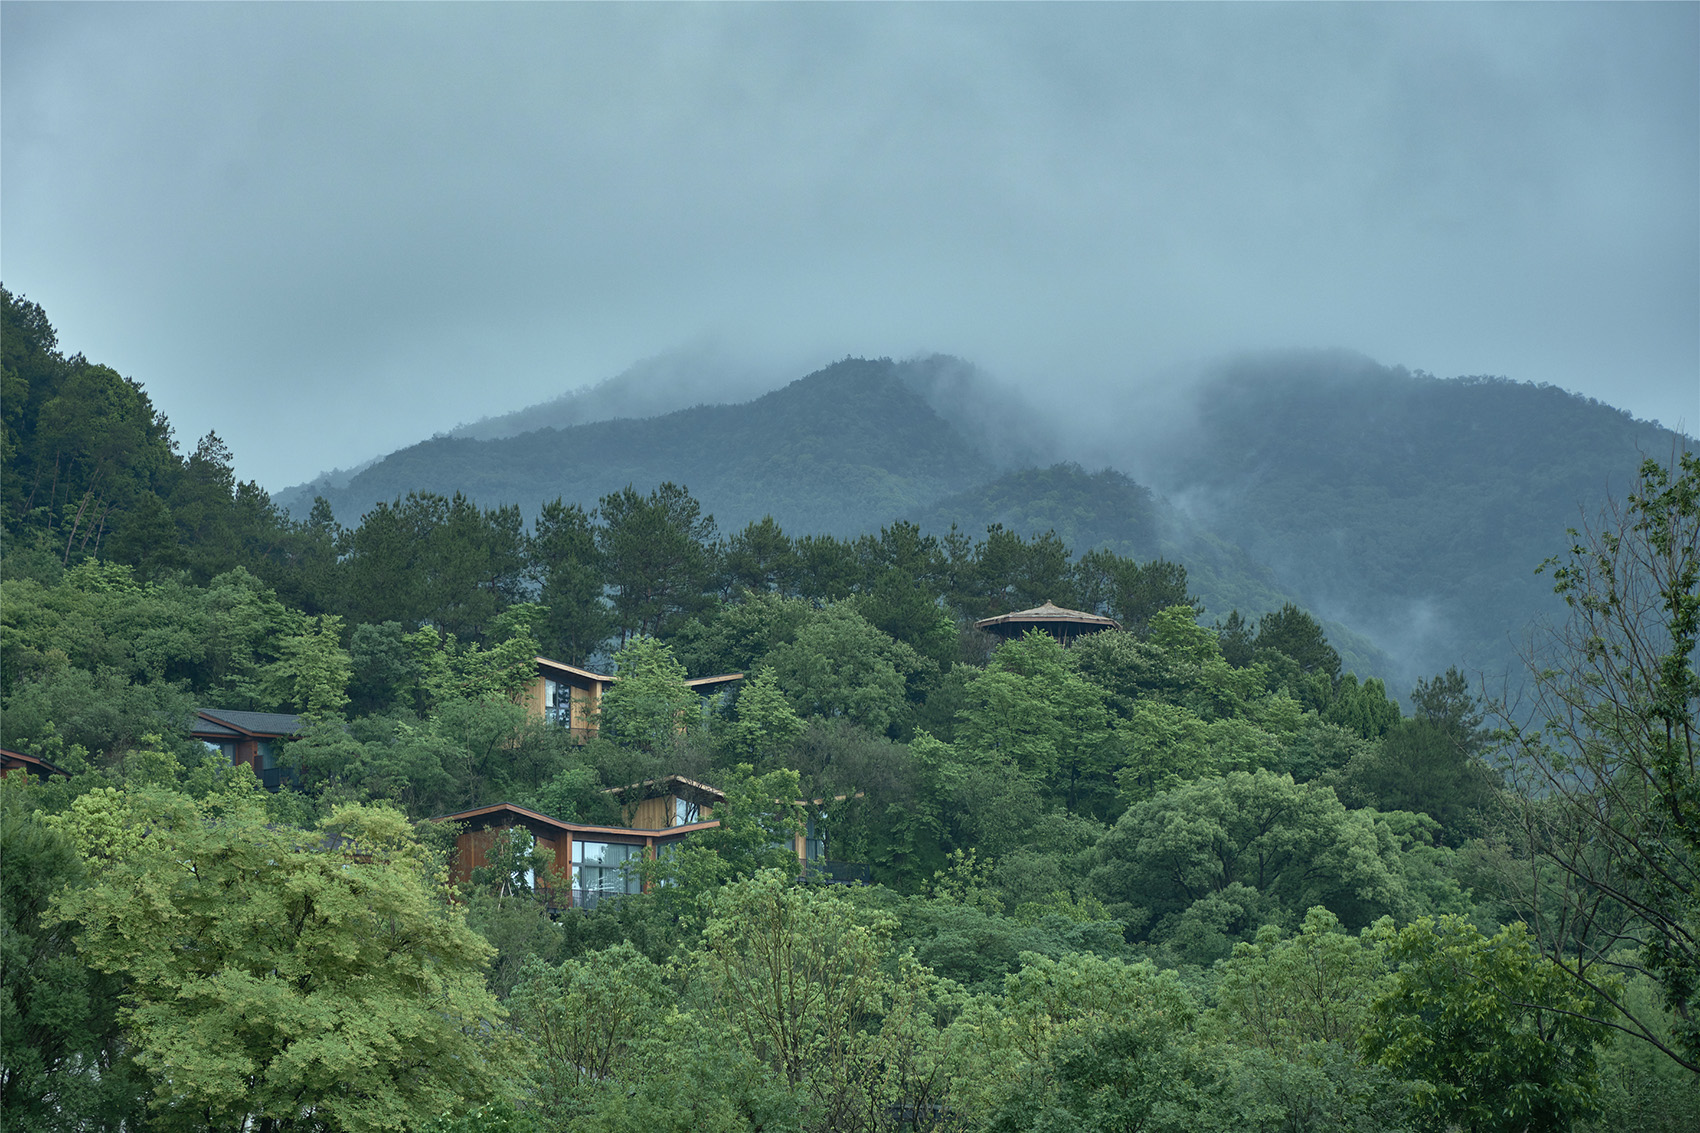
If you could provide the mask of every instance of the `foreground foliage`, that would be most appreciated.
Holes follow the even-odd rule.
[[[269,823],[249,779],[198,801],[158,788],[91,791],[50,824],[69,839],[93,875],[88,885],[63,891],[53,902],[48,920],[76,925],[79,953],[92,968],[123,977],[127,989],[120,1017],[153,1086],[151,1125],[163,1128],[239,1127],[256,1118],[277,1129],[387,1130],[413,1128],[432,1115],[493,1093],[498,1079],[489,1040],[503,1013],[482,982],[488,947],[442,899],[438,870],[400,814],[380,808],[341,806],[309,832]]]

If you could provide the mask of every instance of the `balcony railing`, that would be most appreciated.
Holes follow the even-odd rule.
[[[537,885],[534,891],[552,917],[564,910],[575,908],[585,910],[594,909],[600,902],[627,896],[623,890],[602,890],[571,887],[557,887]]]
[[[806,875],[809,880],[831,884],[869,884],[871,880],[871,868],[866,864],[819,859],[807,862]]]
[[[300,788],[299,774],[294,768],[275,767],[258,770],[257,776],[262,787],[268,791],[277,792],[286,786],[296,789]]]

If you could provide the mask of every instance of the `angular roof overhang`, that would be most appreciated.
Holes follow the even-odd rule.
[[[608,684],[617,679],[611,675],[600,674],[548,658],[536,655],[535,660],[540,669],[552,670],[558,673],[597,683]]]
[[[606,789],[603,793],[615,795],[623,800],[629,795],[634,795],[638,800],[663,796],[669,794],[681,794],[689,796],[698,802],[722,803],[726,796],[719,789],[679,775],[671,775]]]
[[[250,738],[263,739],[288,738],[300,732],[300,716],[293,714],[256,712],[215,709],[200,709],[197,713],[198,721],[191,729],[191,734],[197,738]]]
[[[463,823],[479,829],[504,825],[519,825],[532,829],[534,833],[566,833],[576,836],[594,836],[602,840],[641,842],[660,837],[672,837],[718,827],[719,822],[714,820],[653,830],[567,822],[518,805],[505,802],[434,817],[431,821]]]
[[[71,773],[46,760],[28,754],[0,748],[0,770],[8,771],[17,769],[36,774],[45,779],[55,774],[70,777]]]

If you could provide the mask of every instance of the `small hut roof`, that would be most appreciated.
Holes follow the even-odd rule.
[[[1051,625],[1056,624],[1067,624],[1120,629],[1120,624],[1110,617],[1059,607],[1048,600],[1041,605],[1030,609],[980,620],[974,623],[977,628],[988,629],[1019,624]]]

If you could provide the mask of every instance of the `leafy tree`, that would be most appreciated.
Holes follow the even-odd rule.
[[[1152,616],[1141,656],[1147,659],[1144,671],[1134,670],[1133,676],[1139,691],[1187,707],[1207,720],[1248,714],[1251,702],[1264,693],[1265,674],[1261,668],[1235,669],[1223,658],[1215,635],[1197,623],[1194,610],[1186,605],[1162,609]]]
[[[125,975],[132,990],[122,1015],[142,1066],[153,1075],[155,1123],[163,1127],[202,1128],[266,1120],[281,1128],[310,1126],[352,1130],[398,1130],[495,1093],[499,1079],[485,1047],[500,1010],[482,984],[488,950],[441,895],[441,875],[396,811],[341,806],[312,833],[272,824],[251,792],[217,793],[201,803],[159,789],[122,793],[108,789],[84,795],[58,822],[91,870],[92,883],[55,896],[51,919],[75,925],[80,953],[94,969]]]
[[[923,797],[907,816],[910,834],[918,839],[923,832],[944,833],[942,849],[976,848],[989,855],[1001,855],[1020,846],[1045,808],[1037,781],[1010,758],[971,747],[959,748],[942,742],[922,731],[910,742],[910,750],[924,782]]]
[[[1523,924],[1511,924],[1489,939],[1461,916],[1436,919],[1424,917],[1400,931],[1383,931],[1388,960],[1395,968],[1389,989],[1372,1003],[1364,1043],[1365,1054],[1416,1083],[1416,1102],[1428,1116],[1427,1129],[1463,1128],[1475,1133],[1567,1129],[1592,1111],[1599,1088],[1596,1048],[1608,1029],[1588,1016],[1597,1010],[1590,994],[1559,968],[1541,957]]]
[[[962,560],[951,573],[951,590],[946,599],[970,621],[1040,605],[1048,599],[1066,607],[1079,604],[1069,561],[1070,552],[1053,530],[1029,540],[997,523],[988,526],[985,540],[954,552]]]
[[[663,970],[624,940],[610,948],[551,967],[533,959],[524,969],[508,1004],[514,1025],[535,1052],[539,1063],[537,1107],[557,1119],[584,1110],[586,1097],[607,1079],[633,1080],[641,1077],[644,1040],[666,1024]]]
[[[1189,923],[1181,916],[1200,902],[1232,902],[1242,909],[1238,929],[1248,936],[1271,915],[1296,918],[1299,910],[1322,904],[1354,928],[1398,907],[1403,898],[1399,846],[1372,812],[1346,810],[1331,789],[1260,770],[1186,783],[1129,809],[1100,843],[1092,881],[1113,910],[1148,911],[1160,937]],[[1225,955],[1235,934],[1228,933],[1212,947]]]
[[[9,1129],[33,1130],[117,1129],[135,1121],[145,1110],[146,1085],[130,1057],[118,1020],[121,979],[90,969],[77,954],[63,926],[41,922],[53,897],[61,890],[86,884],[89,878],[69,841],[32,812],[27,797],[31,790],[22,776],[0,781],[0,855],[6,866],[0,873],[0,1013],[0,1108]]]
[[[402,625],[394,620],[375,625],[366,623],[355,626],[350,636],[349,657],[352,674],[349,689],[353,711],[358,714],[383,713],[399,703],[412,707],[410,691],[420,683]]]
[[[1404,810],[1425,813],[1436,819],[1443,840],[1453,847],[1484,830],[1484,815],[1491,813],[1498,803],[1499,777],[1482,757],[1487,737],[1480,727],[1483,715],[1462,674],[1454,668],[1430,681],[1418,680],[1411,697],[1417,713],[1387,732],[1378,747],[1353,760],[1339,777],[1344,797],[1385,810]]]
[[[1236,609],[1230,612],[1229,617],[1215,626],[1223,658],[1236,668],[1243,668],[1253,663],[1256,650],[1256,627]]]
[[[768,514],[762,520],[748,524],[745,529],[731,536],[722,555],[721,568],[729,595],[742,591],[753,593],[794,593],[798,568],[797,558],[793,542]]]
[[[1609,1019],[1656,1046],[1691,1071],[1700,1072],[1700,677],[1696,677],[1696,644],[1700,639],[1700,454],[1682,450],[1668,467],[1650,459],[1641,466],[1638,487],[1593,527],[1573,533],[1570,551],[1546,564],[1570,613],[1530,672],[1537,700],[1532,726],[1506,722],[1511,771],[1522,794],[1521,828],[1535,855],[1521,898],[1548,954],[1613,1008]],[[1647,973],[1660,987],[1677,1024],[1672,1042],[1661,1038],[1659,1023],[1611,992],[1601,972]]]
[[[1354,673],[1347,673],[1340,680],[1331,700],[1321,715],[1325,721],[1351,729],[1367,740],[1378,739],[1400,723],[1402,716],[1398,704],[1388,697],[1384,683],[1378,678],[1370,678],[1361,684]],[[1420,680],[1419,687],[1427,687]]]
[[[333,614],[312,619],[311,629],[279,641],[280,658],[268,670],[264,678],[268,698],[281,708],[315,716],[340,715],[349,702],[347,689],[353,673],[350,656],[341,646],[341,619]]]
[[[1243,719],[1223,719],[1208,722],[1188,708],[1155,700],[1139,701],[1131,717],[1116,728],[1116,747],[1120,766],[1114,776],[1122,799],[1129,803],[1143,801],[1184,781],[1276,765],[1282,751],[1281,738]]]
[[[923,769],[910,747],[852,725],[846,720],[807,721],[802,735],[792,748],[790,761],[801,776],[801,797],[824,800],[824,824],[829,836],[829,856],[834,860],[865,864],[879,882],[910,889],[942,865],[940,806]]]
[[[762,668],[740,691],[736,705],[736,716],[725,727],[725,744],[738,758],[754,763],[788,750],[805,732],[807,725],[790,706],[771,668]]]
[[[1382,992],[1383,939],[1367,930],[1355,937],[1346,933],[1333,913],[1320,906],[1309,909],[1298,932],[1290,936],[1275,924],[1260,927],[1254,941],[1236,944],[1231,957],[1220,963],[1212,1021],[1233,1038],[1290,1057],[1310,1043],[1335,1043],[1353,1051],[1369,1018],[1369,1004]]]
[[[1280,609],[1265,615],[1260,619],[1253,649],[1258,653],[1269,652],[1282,654],[1295,662],[1304,673],[1326,676],[1331,682],[1338,679],[1341,666],[1340,656],[1328,642],[1322,627],[1309,613],[1288,602]]]
[[[847,603],[827,607],[798,630],[793,640],[772,650],[767,657],[778,683],[801,715],[842,718],[877,732],[889,731],[903,718],[907,703],[907,678],[921,676],[928,664],[915,651],[878,630]]]
[[[993,1129],[1066,1130],[1187,1130],[1211,1127],[1215,1115],[1209,1071],[1198,1060],[1188,1040],[1196,1015],[1196,1006],[1173,972],[1159,972],[1149,963],[1130,964],[1077,954],[1055,959],[1026,955],[1021,969],[1006,979],[1003,1009],[1014,1047],[1025,1060],[1015,1066],[991,1123]]]
[[[1101,808],[1109,793],[1107,754],[1108,722],[1100,689],[1067,667],[1061,645],[1047,633],[1035,630],[998,648],[985,671],[971,678],[965,690],[965,704],[958,714],[957,749],[1009,763],[1036,784],[1053,789],[1070,811]]]
[[[345,532],[339,546],[345,578],[345,611],[352,621],[379,623],[393,620],[412,627],[424,622],[459,638],[483,641],[506,606],[523,598],[527,589],[525,543],[521,514],[516,506],[482,509],[458,492],[451,499],[427,491],[375,507],[354,530]]]
[[[1187,571],[1183,565],[1159,558],[1143,564],[1102,549],[1083,554],[1075,567],[1085,608],[1099,609],[1117,619],[1124,631],[1143,638],[1153,616],[1162,610],[1179,606],[1191,606],[1196,617],[1204,612],[1202,602],[1188,592]]]
[[[795,836],[803,830],[797,772],[781,769],[757,776],[750,765],[741,764],[719,774],[725,798],[713,814],[719,826],[687,840],[664,857],[644,864],[651,894],[678,919],[695,920],[697,898],[732,881],[752,877],[767,869],[794,876],[800,868],[793,848]]]
[[[860,910],[837,889],[800,887],[779,872],[766,872],[713,893],[701,963],[718,1008],[741,1033],[746,1048],[769,1063],[793,1088],[807,1086],[816,1094],[817,1106],[844,1104],[836,1094],[851,1085],[841,1077],[866,1026],[881,1008],[885,982],[881,968],[894,920]]]
[[[616,743],[650,752],[669,749],[681,733],[700,725],[700,698],[686,683],[686,670],[674,657],[670,648],[651,636],[631,637],[615,656],[616,680],[601,699],[599,734]]]
[[[606,793],[601,779],[594,767],[581,763],[566,767],[539,787],[524,804],[547,815],[567,821],[604,825],[617,825],[620,821],[620,808],[614,797]]]
[[[721,604],[712,611],[684,624],[669,643],[689,670],[702,673],[753,672],[763,665],[773,648],[793,640],[797,632],[817,615],[816,607],[807,600],[770,594],[748,595],[744,601]]]

